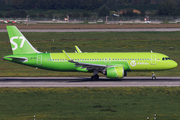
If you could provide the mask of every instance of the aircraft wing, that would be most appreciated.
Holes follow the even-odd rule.
[[[77,51],[77,53],[82,53],[82,51],[78,48],[79,47],[75,45],[75,47]]]
[[[78,67],[82,66],[82,68],[86,68],[86,70],[91,70],[95,69],[99,71],[101,71],[106,68],[109,67],[109,66],[97,64],[93,64],[87,63],[77,62],[72,60],[68,60],[69,62],[74,63],[75,63],[76,66],[74,67]]]
[[[68,61],[75,64],[76,66],[74,67],[78,67],[82,66],[82,68],[86,68],[86,70],[91,70],[95,69],[99,71],[101,71],[108,67],[112,67],[110,66],[105,65],[95,64],[87,63],[77,62],[71,59],[67,53],[63,50],[64,55],[65,54]]]

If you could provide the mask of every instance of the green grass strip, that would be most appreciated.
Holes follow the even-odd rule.
[[[180,102],[179,104],[180,96],[180,87],[119,87],[101,88],[89,88],[85,87],[83,88],[0,88],[0,96],[1,100],[0,105],[0,111],[1,119],[16,119],[20,120],[29,119],[33,119],[34,114],[37,120],[56,119],[82,119],[86,120],[95,119],[134,119],[145,120],[148,116],[152,120],[155,113],[158,119],[180,119]]]

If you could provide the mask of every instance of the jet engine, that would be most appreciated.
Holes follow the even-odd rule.
[[[108,76],[106,77],[108,78],[123,78],[124,76],[124,67],[120,66],[116,66],[118,67],[113,67],[107,68],[105,72],[103,73]]]

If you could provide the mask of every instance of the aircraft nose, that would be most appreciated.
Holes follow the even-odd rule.
[[[172,64],[172,68],[174,68],[178,66],[177,62],[173,61],[172,60],[171,66]]]

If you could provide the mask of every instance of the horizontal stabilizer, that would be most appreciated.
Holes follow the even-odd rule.
[[[28,59],[24,57],[20,58],[14,57],[7,57],[3,59],[5,59],[12,58],[10,59],[21,62],[25,62],[29,60]]]

